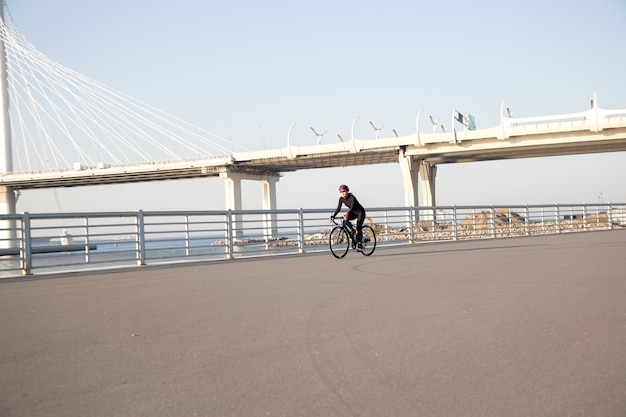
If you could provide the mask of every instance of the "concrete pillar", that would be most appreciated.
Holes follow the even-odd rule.
[[[410,207],[419,207],[418,190],[418,186],[419,160],[411,156],[407,156],[404,149],[401,149],[399,157],[399,163],[402,175],[403,182],[405,206]],[[419,211],[415,210],[415,212],[411,215],[414,221],[419,221]],[[412,227],[410,220],[407,224],[408,229]]]
[[[225,186],[226,208],[228,210],[240,211],[242,208],[241,177],[239,174],[226,171],[219,174],[225,181]],[[235,238],[240,239],[243,237],[242,214],[236,213],[234,217],[234,222],[233,229]]]
[[[436,180],[435,182],[437,167],[434,163],[430,163],[423,160],[419,166],[419,173],[421,190],[422,194],[423,206],[436,206],[435,194]],[[424,214],[424,220],[435,220],[435,215],[434,210],[427,210]]]
[[[266,179],[262,180],[262,197],[263,199],[262,206],[264,210],[269,210],[273,211],[277,209],[276,188],[276,184],[279,178],[276,176],[267,176]],[[266,238],[271,237],[278,237],[277,222],[277,217],[276,213],[272,213],[269,215],[265,215],[264,223],[265,235]]]
[[[404,200],[407,207],[413,206],[417,207],[419,205],[418,196],[418,184],[419,160],[415,160],[414,157],[405,155],[405,150],[402,149],[399,156],[399,163],[402,175],[404,190]]]
[[[242,210],[241,176],[235,173],[228,173],[223,173],[219,176],[225,180],[225,189],[226,205],[226,209],[231,210]]]
[[[279,175],[271,173],[265,174],[260,174],[241,172],[227,169],[220,173],[220,177],[226,181],[226,209],[238,211],[242,210],[242,201],[241,180],[249,180],[260,181],[262,185],[262,208],[265,210],[275,210],[277,206],[276,189],[276,183],[279,179]],[[276,237],[278,233],[277,230],[277,217],[275,213],[267,214],[264,221],[265,237]],[[236,238],[243,238],[243,233],[242,218],[241,214],[235,214],[235,220],[234,229]]]
[[[430,163],[414,157],[406,155],[404,150],[400,150],[399,163],[401,169],[403,181],[406,206],[435,206],[435,182],[437,167],[434,163]],[[434,220],[434,214],[432,209],[424,213],[423,220]],[[418,193],[418,185],[421,190],[421,195],[422,203],[420,204]],[[416,214],[416,221],[419,220],[419,214]]]

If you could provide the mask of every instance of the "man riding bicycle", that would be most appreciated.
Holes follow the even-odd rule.
[[[362,249],[362,228],[366,215],[365,209],[359,202],[355,196],[350,192],[348,186],[343,184],[339,186],[340,197],[337,208],[330,218],[334,219],[341,209],[344,204],[349,208],[348,212],[344,215],[344,219],[347,221],[356,219],[356,232],[357,248],[360,252]]]

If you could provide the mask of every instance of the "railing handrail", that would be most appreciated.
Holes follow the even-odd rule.
[[[128,266],[205,259],[232,259],[238,257],[284,253],[275,248],[292,248],[299,253],[327,249],[328,216],[334,208],[297,208],[299,209],[251,210],[132,211],[0,214],[0,232],[11,232],[4,236],[16,236],[0,240],[0,278],[4,272],[30,276],[34,270],[63,269],[58,263],[67,268],[89,269],[97,264],[123,263]],[[540,233],[561,233],[565,231],[585,231],[626,226],[626,203],[607,203],[599,203],[419,206],[371,207],[367,209],[368,219],[380,234],[380,244],[411,244],[416,242],[434,240],[454,240],[470,238],[495,238],[503,236],[524,236]],[[120,243],[126,247],[125,252],[111,250]],[[61,256],[71,252],[75,255],[66,259]],[[183,242],[184,254],[180,253],[179,242]],[[71,258],[75,264],[66,263]]]

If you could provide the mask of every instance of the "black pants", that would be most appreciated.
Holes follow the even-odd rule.
[[[355,211],[350,214],[349,219],[349,220],[353,220],[356,219],[356,239],[358,243],[362,242],[362,228],[366,215],[365,211]]]

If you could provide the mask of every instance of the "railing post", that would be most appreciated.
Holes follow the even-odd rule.
[[[559,204],[556,204],[555,208],[556,216],[556,223],[555,221],[556,231],[557,233],[561,233],[560,214],[560,208]]]
[[[31,230],[30,215],[28,212],[24,212],[22,218],[22,233],[20,246],[21,250],[20,256],[22,275],[32,275],[32,257],[31,234]]]
[[[409,243],[411,244],[415,243],[415,223],[414,219],[418,219],[420,218],[419,214],[419,207],[415,207],[411,206],[409,210]],[[417,215],[416,216],[415,211],[418,211]]]
[[[526,236],[530,236],[530,211],[528,208],[528,204],[526,204],[526,221],[524,222],[524,226],[526,230]]]
[[[229,209],[226,214],[226,242],[227,250],[226,259],[234,259],[234,244],[233,239],[234,241],[233,228],[233,216],[232,211],[233,210]]]
[[[186,256],[190,256],[190,234],[189,219],[189,215],[185,215],[184,217],[185,221],[184,225],[185,227],[185,252]]]
[[[88,263],[90,262],[89,240],[89,217],[85,217],[84,222],[84,235],[85,250],[84,248],[85,254],[85,262]]]
[[[477,222],[476,209],[474,208],[472,208],[472,224],[473,236],[476,237],[477,235]]]
[[[139,210],[137,213],[136,224],[137,224],[136,228],[137,236],[136,247],[137,265],[141,266],[145,265],[146,253],[145,244],[146,246],[145,238],[145,234],[144,217],[143,210]]]
[[[613,229],[613,222],[612,209],[612,205],[610,202],[607,209],[608,223],[608,227],[609,229]]]
[[[298,243],[299,246],[298,251],[300,253],[304,253],[305,251],[304,229],[304,225],[303,210],[301,207],[298,212]]]
[[[437,231],[436,233],[437,217],[437,211],[435,206],[433,206],[433,219],[431,222],[432,230],[431,237],[434,241],[436,239]]]
[[[385,241],[389,241],[389,228],[390,230],[389,221],[389,217],[388,212],[386,209],[384,212],[385,236]]]
[[[513,220],[511,217],[511,207],[510,207],[506,210],[509,210],[509,214],[507,217],[509,221],[509,236],[512,236],[513,234]]]
[[[588,231],[588,208],[587,203],[583,203],[583,227],[584,231]]]
[[[458,240],[458,232],[457,213],[457,209],[455,204],[453,207],[452,214],[453,212],[453,220],[452,218],[453,224],[453,240]]]
[[[496,226],[495,215],[495,208],[493,204],[491,207],[491,233],[493,238],[496,238],[497,236]]]

